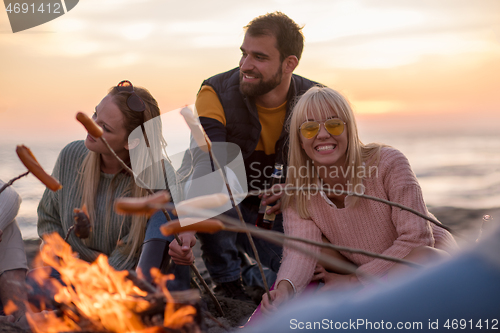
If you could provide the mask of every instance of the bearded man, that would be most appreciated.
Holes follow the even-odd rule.
[[[275,163],[286,164],[287,154],[286,140],[288,133],[284,125],[297,98],[316,83],[292,73],[299,63],[303,48],[303,36],[300,27],[283,13],[275,12],[255,18],[245,27],[246,31],[244,39],[240,48],[242,53],[238,67],[223,73],[218,74],[204,81],[197,95],[196,108],[202,125],[212,142],[230,142],[239,145],[244,160],[249,191],[268,188]],[[241,257],[237,250],[253,255],[245,235],[221,231],[215,234],[198,233],[205,264],[216,286],[215,291],[227,297],[246,300],[248,298],[243,289],[241,277]],[[282,251],[281,247],[255,238],[260,260],[270,271],[268,282],[272,283],[280,264]],[[239,205],[246,222],[252,224],[256,221],[260,198],[256,196],[249,196]],[[170,244],[170,253],[175,262],[188,264],[193,258],[189,245],[181,247],[175,241]],[[248,274],[243,274],[247,284],[262,283],[258,270],[250,265]],[[197,157],[195,152],[194,157],[194,178],[207,174],[202,163],[197,163]],[[282,216],[278,214],[272,229],[283,232]],[[265,204],[271,204],[277,201],[281,195],[273,195],[265,198]],[[268,213],[279,213],[279,203],[270,209]],[[225,213],[230,216],[238,218],[234,210]],[[194,244],[185,238],[185,244]]]

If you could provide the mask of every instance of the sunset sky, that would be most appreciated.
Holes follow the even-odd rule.
[[[158,101],[163,113],[192,103],[203,79],[238,65],[244,26],[253,18],[267,12],[282,11],[304,27],[305,49],[296,73],[337,89],[347,95],[362,120],[384,121],[387,126],[397,124],[414,124],[431,123],[436,129],[440,126],[480,126],[500,128],[500,0],[382,0],[378,1],[330,0],[179,1],[159,0],[81,0],[74,9],[53,21],[22,32],[12,33],[6,11],[2,7],[0,16],[0,140],[49,140],[62,137],[78,138],[83,136],[83,131],[73,117],[78,110],[90,114],[110,87],[125,79],[150,90]]]

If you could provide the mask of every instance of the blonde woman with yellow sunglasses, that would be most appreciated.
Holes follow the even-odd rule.
[[[425,264],[438,258],[443,258],[457,247],[455,240],[449,232],[407,211],[378,202],[354,196],[348,193],[365,194],[396,202],[430,216],[423,199],[421,189],[407,159],[400,151],[382,144],[364,144],[360,141],[353,112],[346,98],[336,91],[326,87],[312,87],[300,99],[295,106],[290,121],[290,142],[286,189],[301,188],[305,190],[287,190],[283,198],[284,230],[286,234],[316,241],[327,241],[335,245],[351,247]],[[275,290],[271,291],[272,305],[264,294],[262,305],[263,313],[272,312],[282,303],[305,290],[310,282],[324,282],[323,289],[360,289],[370,285],[367,275],[386,281],[410,268],[393,262],[349,252],[335,252],[331,254],[356,268],[356,274],[339,271],[328,271],[314,259],[284,246],[282,263],[277,277]],[[319,252],[320,248],[308,246],[311,251]]]

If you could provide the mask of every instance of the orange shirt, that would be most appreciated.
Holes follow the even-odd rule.
[[[256,104],[259,120],[261,124],[262,128],[258,144],[257,143],[256,151],[263,151],[267,155],[271,155],[275,153],[275,145],[279,138],[285,121],[286,111],[286,100],[283,104],[275,108],[265,108]],[[226,120],[224,111],[216,93],[211,86],[204,85],[198,94],[195,106],[199,117],[206,117],[211,118],[220,122],[226,127]]]

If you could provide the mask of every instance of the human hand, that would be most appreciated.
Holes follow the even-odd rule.
[[[288,300],[293,296],[293,288],[288,281],[282,280],[284,281],[280,281],[276,289],[269,292],[271,297],[271,302],[266,292],[262,297],[261,306],[262,312],[267,315],[271,314],[277,310],[278,306],[284,303]]]
[[[261,310],[263,314],[268,315],[274,313],[277,309],[279,305],[286,301],[286,296],[278,290],[272,290],[269,292],[271,297],[272,302],[270,302],[267,293],[265,293],[262,297],[261,306]]]
[[[272,204],[279,200],[283,195],[286,184],[276,184],[267,191],[271,191],[267,194],[261,194],[260,196],[263,200],[263,204],[267,206],[268,205]],[[267,214],[277,214],[281,213],[281,202],[277,202],[277,203],[266,211]]]
[[[317,264],[314,271],[311,281],[316,281],[325,283],[325,285],[329,282],[330,282],[334,279],[336,274],[328,272],[322,265],[318,264]]]
[[[194,262],[195,258],[191,248],[196,244],[196,240],[194,232],[187,232],[179,234],[178,236],[182,243],[182,246],[178,243],[176,239],[170,243],[169,248],[169,254],[174,262],[179,265],[190,265]]]
[[[318,264],[315,269],[312,281],[321,281],[326,285],[322,288],[325,290],[331,289],[340,290],[348,290],[360,287],[360,283],[355,274],[338,274],[329,272],[322,266]]]

